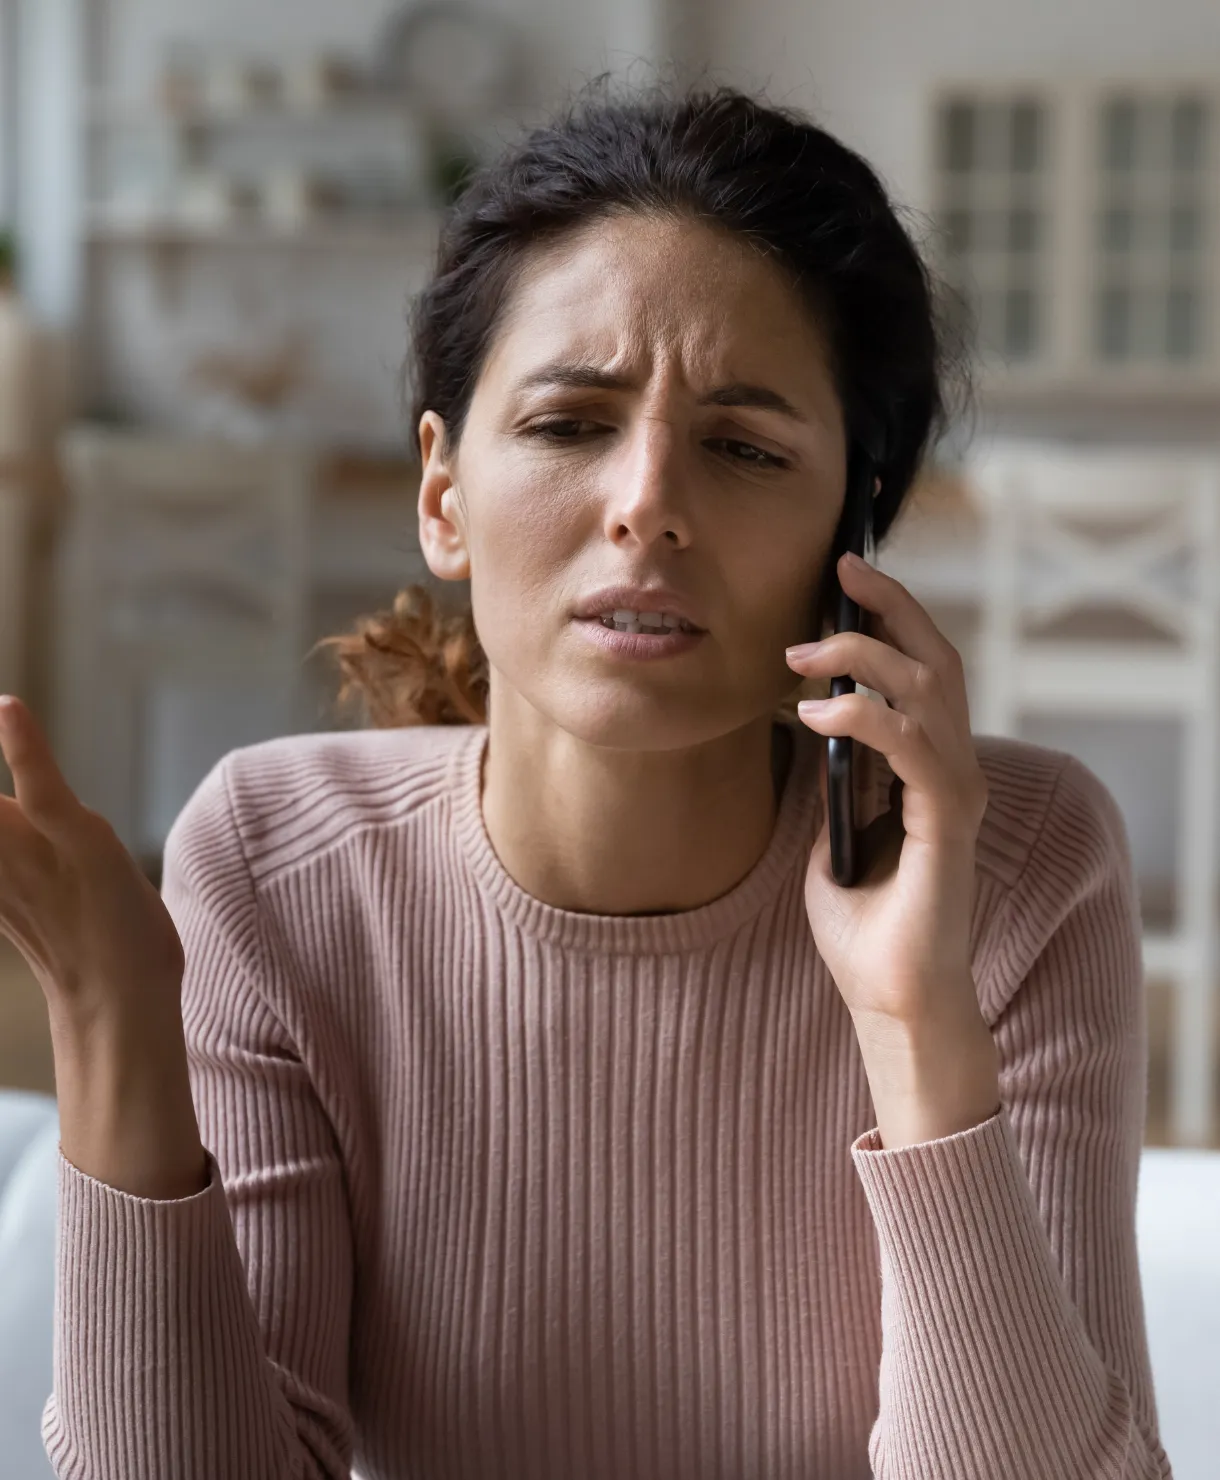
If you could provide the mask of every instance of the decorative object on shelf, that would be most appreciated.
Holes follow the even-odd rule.
[[[404,95],[435,117],[454,125],[489,114],[506,102],[518,72],[518,32],[504,19],[449,0],[429,0],[425,3],[408,5],[395,12],[381,29],[375,52],[375,74],[385,90]]]
[[[304,111],[320,110],[359,98],[365,89],[365,82],[357,63],[338,54],[320,53],[286,63],[282,76],[282,96],[286,105]]]
[[[254,108],[278,105],[282,97],[282,82],[280,72],[270,64],[225,57],[208,65],[204,75],[204,101],[208,108],[219,114],[235,114]]]
[[[302,168],[289,167],[275,170],[268,175],[262,197],[262,214],[264,219],[275,226],[289,230],[304,229],[343,207],[343,192],[335,182],[322,174]]]
[[[476,127],[506,104],[519,75],[518,32],[504,19],[446,0],[431,0],[396,11],[382,30],[376,50],[375,74],[385,90],[404,93],[418,119],[427,162],[426,173],[432,197],[446,204],[454,198],[481,159],[473,138]]]
[[[250,220],[258,212],[261,202],[260,192],[252,183],[228,177],[212,171],[198,170],[184,177],[177,198],[176,215],[182,222],[205,228],[221,227]]]
[[[363,61],[323,50],[271,65],[249,59],[210,56],[195,42],[172,42],[163,50],[153,102],[142,107],[101,92],[93,95],[89,117],[100,135],[98,186],[89,209],[89,240],[144,243],[173,265],[187,246],[229,242],[275,245],[296,241],[347,245],[348,236],[380,246],[416,224],[414,218],[474,162],[458,138],[433,146],[426,127],[413,120],[404,91],[387,92]],[[349,140],[361,151],[341,161],[320,126],[362,124]]]
[[[201,431],[235,441],[250,443],[267,440],[300,430],[292,426],[291,401],[308,382],[309,350],[300,331],[291,331],[278,344],[261,353],[251,355],[219,350],[204,353],[189,365],[187,379],[191,389],[204,393],[195,403],[195,419]]]
[[[163,52],[156,92],[157,103],[163,112],[172,117],[178,117],[196,112],[203,104],[203,67],[198,49],[192,44],[174,40],[166,46]]]

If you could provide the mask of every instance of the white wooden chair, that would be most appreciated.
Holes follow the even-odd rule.
[[[1164,930],[1144,916],[1144,961],[1147,974],[1173,983],[1176,1005],[1172,1048],[1171,1121],[1178,1142],[1206,1145],[1212,1127],[1216,1037],[1218,737],[1220,721],[1220,457],[1201,452],[996,443],[972,454],[966,472],[984,511],[983,591],[977,673],[970,703],[975,732],[1016,736],[1022,711],[1120,719],[1177,717],[1182,727],[1175,921]],[[1090,613],[1102,632],[1098,638],[1079,634]],[[1046,631],[1046,625],[1075,617],[1076,630]]]
[[[314,470],[308,452],[289,446],[245,446],[80,426],[68,432],[60,445],[69,487],[68,513],[58,557],[52,731],[56,753],[67,778],[84,802],[107,817],[128,849],[143,861],[158,856],[172,817],[213,762],[231,746],[307,729],[305,663],[308,643],[308,558]],[[147,731],[167,695],[192,689],[202,719],[184,725],[191,753],[184,772],[180,756],[157,754]],[[246,733],[209,724],[201,689],[231,703],[239,690]],[[177,779],[158,819],[148,820],[152,772],[168,767]],[[181,750],[181,738],[159,749]]]

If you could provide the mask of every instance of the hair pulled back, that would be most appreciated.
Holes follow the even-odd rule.
[[[870,164],[804,115],[727,87],[697,87],[675,94],[662,87],[615,97],[602,80],[475,174],[444,217],[433,278],[411,306],[411,351],[406,367],[413,435],[428,408],[444,419],[446,451],[455,451],[509,291],[528,254],[610,213],[668,214],[693,219],[745,238],[787,273],[823,333],[849,439],[861,441],[876,459],[882,487],[874,503],[874,531],[879,544],[892,526],[931,447],[971,394],[964,355],[949,335],[940,289]],[[469,608],[446,615],[424,585],[401,590],[389,610],[361,619],[351,631],[318,644],[333,648],[343,679],[336,703],[361,702],[364,722],[377,727],[484,722],[487,708],[488,671]]]

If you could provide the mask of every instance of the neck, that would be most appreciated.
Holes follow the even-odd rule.
[[[695,909],[723,895],[739,883],[763,855],[771,839],[791,757],[791,734],[766,718],[697,746],[663,751],[622,750],[590,745],[543,721],[531,710],[525,724],[493,705],[483,773],[482,810],[490,842],[507,872],[524,890],[548,905],[578,912],[617,915],[658,914]]]

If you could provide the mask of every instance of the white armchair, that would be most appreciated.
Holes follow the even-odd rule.
[[[1220,1150],[1147,1148],[1142,1158],[1137,1213],[1141,1274],[1162,1441],[1177,1480],[1213,1480],[1220,1447],[1220,1404],[1217,1400],[1216,1359],[1220,1339]],[[48,1480],[52,1473],[40,1442],[41,1411],[51,1390],[58,1120],[55,1100],[47,1096],[0,1090],[0,1455],[4,1455],[4,1480]]]
[[[0,1448],[6,1480],[54,1480],[41,1440],[41,1412],[52,1387],[56,1198],[56,1154],[59,1134],[56,1102],[52,1097],[23,1091],[0,1090]]]

